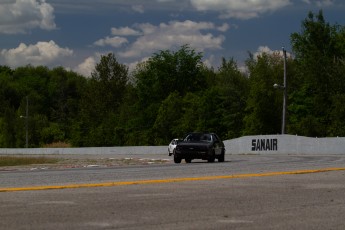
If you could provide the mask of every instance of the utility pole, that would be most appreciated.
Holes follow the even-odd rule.
[[[28,148],[28,127],[29,111],[29,100],[27,95],[26,97],[26,115],[24,116],[20,116],[20,118],[25,118],[25,133],[26,141],[25,148]]]
[[[284,93],[283,102],[283,106],[282,123],[282,134],[285,134],[286,124],[286,116],[287,98],[287,81],[286,60],[286,51],[284,47],[283,46],[284,63],[284,83],[283,87]]]
[[[29,100],[27,95],[26,98],[26,148],[28,148],[28,127],[29,111]]]

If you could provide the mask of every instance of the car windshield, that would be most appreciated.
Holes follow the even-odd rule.
[[[200,141],[211,142],[212,140],[212,136],[209,134],[197,133],[193,133],[188,135],[187,136],[184,140],[184,141],[191,142],[196,141]]]

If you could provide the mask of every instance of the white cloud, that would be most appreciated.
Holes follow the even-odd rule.
[[[95,42],[94,45],[101,46],[105,46],[109,45],[116,48],[121,47],[123,44],[128,43],[128,40],[125,38],[117,36],[113,37],[106,37],[105,39],[101,39]]]
[[[127,65],[129,69],[129,73],[132,73],[138,66],[139,65],[144,63],[149,60],[150,57],[145,57],[141,59],[142,60],[131,62],[133,63],[126,63],[126,65]]]
[[[25,65],[30,64],[35,66],[38,65],[48,65],[52,64],[56,66],[64,57],[73,55],[73,51],[67,48],[62,48],[57,45],[53,40],[48,42],[39,42],[34,45],[28,45],[21,43],[17,48],[9,49],[5,49],[1,51],[1,56],[6,64],[12,67],[16,67]]]
[[[301,1],[307,4],[314,4],[318,7],[325,7],[334,5],[334,2],[336,1],[332,0],[319,0],[315,1],[315,0],[314,1],[310,0],[303,0]]]
[[[119,28],[111,28],[111,33],[112,35],[125,36],[137,36],[141,34],[140,32],[133,29],[129,27],[123,27]]]
[[[226,32],[230,27],[229,24],[225,23],[223,25],[218,27],[217,29],[222,32]]]
[[[223,35],[214,35],[209,31],[218,31],[216,32],[229,29],[225,24],[220,27],[218,27],[212,23],[206,22],[195,22],[188,20],[186,21],[172,21],[168,23],[161,23],[156,26],[148,23],[140,24],[136,24],[135,27],[140,30],[142,35],[137,38],[133,43],[129,45],[127,50],[118,53],[119,56],[126,58],[135,58],[147,56],[159,50],[165,50],[188,44],[192,47],[200,51],[203,51],[207,49],[221,49],[225,38]]]
[[[204,66],[206,66],[210,68],[214,66],[216,61],[216,59],[215,55],[211,55],[202,62],[206,65]]]
[[[258,56],[264,53],[268,54],[272,54],[276,51],[274,51],[267,46],[259,46],[257,52],[253,54],[255,55],[253,56]]]
[[[94,45],[99,46],[111,46],[115,48],[118,48],[127,43],[128,43],[128,40],[124,37],[122,36],[138,36],[142,33],[139,31],[137,31],[129,27],[122,27],[118,28],[111,28],[111,34],[115,36],[111,37],[108,36],[102,39],[100,39],[95,42],[94,41]]]
[[[172,21],[165,23],[161,23],[156,25],[148,23],[139,23],[135,24],[130,27],[116,27],[111,28],[111,35],[96,41],[93,45],[104,46],[111,46],[119,49],[115,52],[116,56],[122,58],[122,62],[126,62],[129,67],[130,71],[134,70],[136,65],[146,60],[155,52],[162,50],[169,50],[174,49],[186,44],[190,45],[194,49],[203,52],[206,50],[222,49],[222,45],[225,40],[223,33],[230,29],[230,25],[226,23],[219,25],[209,22],[196,22],[189,20],[184,21]],[[86,59],[74,69],[78,72],[89,77],[99,57],[94,56]],[[204,62],[211,65],[214,60],[214,56]],[[121,45],[127,43],[128,43],[125,49],[120,49]]]
[[[74,70],[75,71],[82,75],[86,77],[91,77],[91,74],[95,67],[97,62],[95,57],[89,57],[85,59],[84,62],[83,62],[77,66]]]
[[[325,7],[334,5],[334,1],[332,0],[319,0],[321,1],[316,1],[316,5],[319,7]]]
[[[144,6],[142,5],[133,5],[132,8],[133,11],[140,13],[144,13]]]
[[[256,58],[261,55],[265,53],[265,54],[272,55],[278,55],[282,57],[284,56],[283,51],[283,49],[279,50],[273,50],[267,46],[259,46],[257,50],[258,51],[253,54],[254,56],[254,58]],[[291,53],[287,52],[287,57],[292,57]]]
[[[291,0],[190,0],[191,4],[199,11],[217,11],[221,13],[220,18],[228,18],[249,19],[258,17],[262,14],[267,12],[274,11],[278,10],[291,4]]]
[[[27,31],[34,28],[40,28],[46,30],[51,30],[56,28],[54,20],[54,8],[43,0],[16,0],[14,1],[7,1],[0,3],[0,33],[9,34],[25,33]]]
[[[144,23],[140,24],[137,24],[136,27],[143,32],[141,33],[144,34],[144,35],[154,33],[155,29],[156,31],[156,26],[153,25],[149,23]]]
[[[95,67],[100,60],[102,55],[107,55],[104,53],[105,54],[99,53],[95,53],[94,55],[87,58],[81,63],[76,67],[73,70],[78,73],[88,78],[91,77],[91,73],[95,70]],[[145,57],[140,60],[139,60],[129,63],[123,63],[128,66],[129,70],[129,72],[131,72],[136,69],[137,65],[140,63],[146,62],[149,58],[150,57]]]
[[[101,58],[102,55],[106,55],[112,51],[110,51],[102,53],[98,52],[97,52],[92,55],[88,57],[81,63],[72,69],[76,72],[84,76],[85,77],[90,78],[92,73],[95,69],[96,65],[100,62]],[[134,68],[134,67],[129,65],[132,65],[130,64],[127,65],[130,66],[130,68]],[[137,64],[139,62],[134,62],[133,65]]]

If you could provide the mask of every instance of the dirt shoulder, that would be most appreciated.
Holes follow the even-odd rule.
[[[36,170],[64,169],[81,168],[95,168],[114,167],[118,166],[141,165],[164,164],[168,164],[173,162],[171,157],[163,155],[88,155],[82,155],[84,154],[76,155],[59,155],[61,154],[53,155],[18,155],[10,155],[16,157],[43,157],[56,159],[58,161],[56,163],[42,164],[22,165],[18,166],[4,166],[0,167],[0,171]]]

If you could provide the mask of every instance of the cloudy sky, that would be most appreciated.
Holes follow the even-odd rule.
[[[0,0],[0,65],[7,65],[13,68],[29,64],[34,65],[42,65],[50,67],[62,66],[88,76],[102,55],[113,51],[119,62],[128,65],[131,69],[139,62],[145,60],[160,50],[177,50],[181,45],[188,44],[194,49],[204,53],[204,62],[208,65],[217,68],[222,57],[229,58],[233,57],[240,66],[248,56],[248,51],[253,53],[267,51],[281,50],[282,45],[289,51],[291,47],[289,38],[291,33],[301,31],[301,22],[306,18],[309,11],[316,13],[322,8],[327,23],[345,25],[345,0],[339,0]]]

